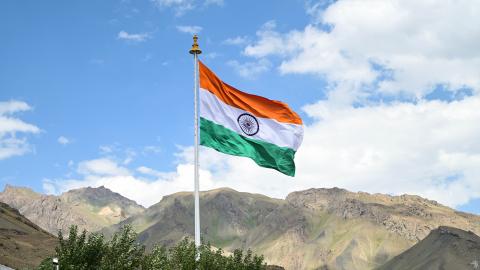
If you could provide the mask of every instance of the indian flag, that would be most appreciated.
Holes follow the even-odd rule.
[[[294,156],[303,139],[303,127],[301,118],[284,103],[240,91],[222,81],[211,71],[203,63],[199,62],[200,86],[199,96],[200,102],[200,144],[230,155],[248,157],[255,161],[259,166],[275,169],[289,176],[294,176],[295,172]]]

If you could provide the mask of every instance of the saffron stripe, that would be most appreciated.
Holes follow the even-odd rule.
[[[258,117],[275,119],[279,122],[302,125],[302,121],[300,117],[283,102],[271,100],[263,97],[246,93],[236,89],[220,80],[218,77],[201,62],[199,62],[200,87],[209,91],[215,95],[226,104],[248,112]]]

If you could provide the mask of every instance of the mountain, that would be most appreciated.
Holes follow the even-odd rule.
[[[262,223],[267,215],[285,201],[278,199],[273,199],[263,195],[237,192],[231,189],[224,188],[201,193],[201,222],[204,235],[210,241],[222,247],[232,248],[242,245],[243,239]],[[194,209],[192,193],[188,192],[182,192],[163,197],[160,202],[148,208],[144,213],[131,217],[104,231],[111,232],[126,224],[131,224],[140,234],[138,239],[149,248],[158,243],[172,245],[185,236],[189,235],[194,229],[193,219]]]
[[[379,194],[355,193],[336,188],[330,189],[312,189],[290,193],[285,200],[269,198],[263,195],[246,193],[224,188],[201,193],[201,220],[202,236],[213,245],[228,250],[239,248],[250,248],[257,253],[264,254],[268,263],[282,266],[288,269],[349,269],[373,269],[380,266],[426,237],[434,229],[442,225],[452,226],[480,233],[480,216],[459,212],[433,201],[410,195],[392,196]],[[158,203],[139,214],[131,217],[103,231],[109,234],[126,224],[131,224],[139,233],[139,241],[150,248],[155,244],[172,245],[186,235],[192,237],[194,216],[193,198],[192,193],[180,192],[165,197]]]
[[[0,193],[0,202],[4,202],[14,208],[18,209],[20,213],[45,230],[55,235],[58,233],[58,230],[67,231],[71,225],[77,225],[81,229],[86,229],[92,232],[117,223],[129,217],[143,212],[145,209],[137,203],[109,190],[105,187],[93,188],[90,187],[72,190],[64,193],[59,196],[39,194],[27,188],[6,185],[4,191]]]
[[[23,216],[15,209],[4,203],[0,203],[0,264],[17,269],[30,268],[36,267],[43,259],[54,254],[54,249],[58,241],[54,236],[43,230]]]
[[[405,269],[414,270],[435,270],[439,269],[454,270],[469,270],[480,269],[480,237],[469,231],[469,232],[455,228],[442,226],[432,231],[428,236],[408,250],[397,256],[381,267],[377,270],[401,270]]]
[[[468,248],[478,253],[475,234],[480,234],[480,216],[459,212],[430,200],[410,195],[393,196],[380,194],[356,193],[337,188],[327,189],[312,189],[290,193],[285,199],[277,199],[258,194],[245,193],[226,188],[201,192],[201,218],[202,236],[214,246],[230,251],[236,248],[246,249],[250,248],[255,252],[264,255],[269,264],[281,265],[287,269],[340,269],[356,270],[371,269],[416,269],[406,263],[429,262],[447,267],[463,258],[475,268],[476,259],[468,253]],[[57,196],[43,195],[26,188],[8,186],[0,195],[0,200],[19,210],[23,215],[39,225],[35,225],[23,217],[13,209],[3,203],[0,214],[13,213],[8,215],[0,215],[0,225],[7,224],[4,229],[0,226],[0,237],[4,237],[5,241],[0,241],[0,251],[9,253],[0,253],[0,264],[11,266],[13,262],[5,261],[7,257],[13,260],[19,256],[39,259],[47,255],[36,253],[52,251],[55,243],[52,236],[39,228],[40,227],[55,234],[58,229],[67,230],[72,223],[91,231],[101,230],[107,234],[111,234],[125,224],[131,224],[139,233],[139,241],[151,249],[156,244],[172,245],[187,235],[192,237],[194,212],[192,192],[181,192],[166,196],[158,203],[146,209],[126,198],[103,187],[75,189]],[[468,233],[455,229],[440,226],[455,227],[473,233]],[[20,248],[25,249],[17,254],[10,255]],[[15,221],[22,221],[22,225],[10,224]],[[416,254],[418,262],[414,259],[412,254]],[[42,245],[42,251],[36,248]],[[28,226],[29,231],[21,226]],[[1,218],[9,220],[4,223]]]

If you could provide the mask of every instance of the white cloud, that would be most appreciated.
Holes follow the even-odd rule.
[[[329,186],[339,186],[354,190],[400,194],[405,193],[422,195],[451,206],[457,206],[467,202],[471,199],[480,197],[480,169],[480,143],[477,138],[480,134],[480,128],[474,124],[480,120],[480,113],[477,109],[480,105],[480,97],[471,97],[457,102],[422,101],[417,104],[403,103],[356,108],[350,107],[339,108],[329,106],[328,102],[321,102],[306,107],[306,111],[319,121],[306,128],[304,144],[298,154],[300,183],[305,187],[316,185]]]
[[[142,149],[137,151],[133,148],[129,147],[124,147],[119,143],[115,143],[108,145],[101,145],[99,148],[99,153],[103,158],[111,160],[115,160],[116,162],[120,162],[124,165],[128,165],[135,160],[139,153],[145,155],[153,153],[157,153],[159,151],[158,147],[152,146],[147,146]]]
[[[238,37],[230,38],[229,38],[223,41],[222,43],[228,45],[243,45],[247,43],[248,43],[249,40],[248,37],[244,36],[236,36]]]
[[[191,26],[186,25],[182,26],[176,26],[177,30],[184,33],[188,33],[191,34],[191,35],[200,33],[202,31],[202,27],[198,26]]]
[[[316,120],[313,124],[306,126],[304,142],[297,152],[296,159],[297,170],[294,178],[285,176],[273,170],[259,167],[249,159],[224,155],[210,149],[202,148],[201,153],[202,168],[211,172],[211,178],[215,187],[228,186],[238,190],[265,194],[280,198],[285,197],[289,192],[316,187],[341,187],[353,191],[377,192],[391,194],[415,194],[432,199],[449,206],[454,207],[464,204],[475,198],[480,198],[480,138],[480,126],[476,124],[480,121],[480,97],[469,97],[459,102],[423,101],[417,104],[399,103],[369,107],[331,107],[328,102],[321,102],[307,106],[305,110]],[[191,149],[184,149],[183,154],[186,161],[191,162]]]
[[[150,145],[143,147],[143,154],[147,155],[148,154],[158,154],[162,152],[162,151],[161,147],[154,145]]]
[[[129,170],[127,168],[120,166],[114,161],[110,159],[106,158],[97,159],[80,162],[78,166],[77,172],[83,175],[89,175],[114,176],[126,176],[130,174]]]
[[[190,10],[194,9],[196,1],[192,0],[152,0],[152,1],[157,7],[162,8],[173,8],[175,11],[176,16],[181,16],[183,15]]]
[[[253,61],[242,63],[239,62],[235,60],[232,60],[226,63],[230,66],[233,67],[236,72],[241,76],[248,79],[254,79],[256,78],[261,74],[268,71],[270,69],[271,65],[270,61],[266,59],[260,59],[257,61]]]
[[[136,169],[139,173],[140,173],[145,175],[157,177],[161,177],[165,175],[165,174],[161,172],[145,166],[141,166]]]
[[[295,30],[285,33],[276,32],[273,27],[260,29],[257,34],[259,39],[245,48],[244,54],[258,58],[274,56],[281,56],[282,62],[279,68],[282,73],[309,73],[324,76],[331,82],[340,83],[347,81],[359,92],[364,84],[371,85],[380,80],[378,90],[383,93],[392,95],[405,94],[415,98],[420,98],[431,92],[436,85],[442,84],[452,92],[467,86],[479,92],[480,86],[480,77],[478,73],[480,66],[480,51],[476,49],[480,41],[480,28],[474,26],[480,24],[480,17],[470,11],[480,9],[480,2],[471,0],[455,1],[418,1],[414,0],[396,1],[384,1],[368,0],[364,1],[346,0],[330,4],[320,15],[321,25],[308,25],[302,30]],[[391,74],[385,78],[385,69]],[[324,30],[326,25],[330,26],[330,30]]]
[[[17,132],[30,133],[38,133],[40,130],[36,126],[27,123],[19,119],[12,116],[13,114],[25,111],[31,110],[31,108],[28,104],[24,102],[14,101],[10,101],[8,102],[0,102],[0,136],[4,136],[8,133],[12,134]]]
[[[215,59],[219,57],[220,56],[222,55],[216,52],[209,52],[211,53],[206,53],[203,58],[206,59]]]
[[[134,42],[143,42],[151,38],[151,35],[148,33],[143,33],[131,34],[123,30],[118,33],[117,38],[118,39]]]
[[[185,191],[192,190],[193,186],[193,165],[183,163],[178,165],[175,172],[162,173],[146,167],[140,167],[137,169],[140,173],[155,177],[153,180],[136,176],[132,172],[110,160],[90,160],[79,163],[78,170],[83,176],[79,179],[58,179],[54,180],[48,179],[43,179],[43,187],[46,192],[56,194],[72,189],[89,186],[94,187],[104,186],[129,198],[145,206],[149,206],[160,201],[163,196],[171,194],[178,191]],[[202,186],[205,188],[214,188],[209,171],[201,170],[199,175],[202,179]]]
[[[137,168],[137,171],[143,174],[150,175],[158,175],[160,172],[157,171],[148,167],[142,166]]]
[[[17,101],[14,100],[10,101],[4,101],[0,102],[0,115],[7,115],[17,113],[17,112],[28,111],[32,109],[27,103],[21,101]]]
[[[3,136],[5,137],[0,137],[0,160],[9,158],[15,156],[20,156],[32,151],[32,149],[25,138],[21,139],[16,139],[18,138]],[[0,125],[2,120],[0,118]]]
[[[67,145],[68,144],[72,142],[67,138],[63,136],[60,136],[57,140],[59,144],[63,145]]]
[[[125,152],[125,156],[126,156],[124,160],[123,159],[123,164],[126,165],[127,165],[132,162],[137,155],[137,154],[134,150],[130,149],[126,149]]]
[[[247,191],[259,192],[282,197],[289,191],[314,187],[327,187],[338,186],[357,191],[419,194],[451,206],[458,206],[480,196],[479,176],[480,146],[478,142],[480,131],[476,126],[480,116],[475,108],[480,108],[479,96],[480,84],[480,54],[473,44],[480,44],[480,29],[471,27],[480,23],[480,19],[472,13],[462,16],[465,11],[480,7],[476,1],[443,2],[427,1],[309,1],[307,12],[320,24],[307,25],[304,29],[282,33],[277,31],[275,22],[269,21],[257,31],[257,41],[244,47],[244,54],[260,61],[272,58],[280,59],[280,73],[317,74],[329,82],[327,99],[304,108],[315,121],[306,128],[304,142],[297,155],[298,176],[293,179],[256,167],[250,160],[229,157],[222,162],[223,168],[213,174],[214,181],[231,181],[230,186]],[[453,93],[465,87],[474,89],[474,95],[455,102],[428,101],[424,97],[440,84]],[[393,102],[387,105],[367,99],[378,94],[389,95],[400,100],[406,96],[415,99],[415,103]],[[452,42],[449,37],[456,37],[460,42]]]
[[[312,17],[314,23],[320,23],[323,21],[323,17],[325,10],[329,5],[333,4],[337,0],[316,0],[318,1],[311,0],[307,0],[305,3],[305,7],[306,13]]]
[[[56,188],[55,183],[48,179],[43,179],[42,181],[42,185],[43,189],[46,194],[52,195],[56,194]]]
[[[12,157],[13,156],[19,156],[32,151],[32,146],[30,145],[25,137],[18,138],[18,134],[36,134],[40,132],[40,130],[37,126],[25,122],[15,116],[15,114],[24,111],[28,111],[32,109],[27,103],[19,101],[9,101],[5,102],[0,102],[0,160]]]
[[[279,71],[283,74],[315,74],[328,82],[327,99],[305,107],[306,111],[315,121],[306,127],[304,143],[297,154],[297,177],[292,179],[255,166],[248,160],[230,157],[222,162],[224,168],[213,173],[213,180],[229,179],[232,187],[282,197],[289,191],[314,187],[343,187],[351,190],[400,194],[405,193],[422,195],[450,206],[458,206],[480,196],[480,145],[478,141],[480,131],[478,127],[480,102],[480,54],[475,45],[480,43],[480,29],[471,26],[480,24],[480,18],[470,11],[480,8],[479,1],[362,1],[346,0],[342,1],[312,1],[307,3],[307,12],[314,17],[314,23],[302,29],[282,33],[276,30],[276,25],[272,20],[257,30],[257,41],[246,46],[243,52],[257,61],[280,59]],[[473,95],[454,102],[431,101],[424,98],[439,85],[453,93],[469,88],[473,90]],[[379,95],[389,96],[394,101],[384,104],[374,98]]]
[[[99,148],[101,154],[109,154],[115,151],[116,150],[116,146],[114,145],[101,145]]]

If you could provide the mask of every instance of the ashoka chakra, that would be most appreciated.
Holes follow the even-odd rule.
[[[246,135],[251,136],[252,136],[258,133],[259,129],[259,125],[257,119],[252,115],[247,113],[243,113],[238,117],[237,121],[241,129]]]

